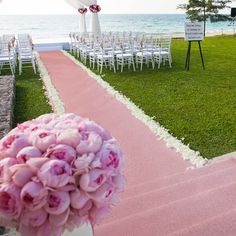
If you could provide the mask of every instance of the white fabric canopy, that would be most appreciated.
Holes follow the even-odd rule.
[[[97,35],[100,35],[101,33],[101,29],[98,14],[96,13],[92,13],[91,26],[91,32]],[[97,4],[97,0],[65,0],[66,2],[72,6],[77,9],[81,7],[81,3],[82,4],[89,7],[89,6],[93,4]],[[85,16],[80,18],[82,23],[80,23],[82,27],[86,26],[85,20]],[[85,32],[87,31],[83,31],[81,32]],[[84,15],[83,13],[82,15]]]
[[[82,33],[87,33],[87,28],[86,23],[85,14],[80,14],[79,28],[79,32]],[[82,8],[83,6],[83,5],[80,1],[76,0],[65,0],[67,3],[76,9]]]

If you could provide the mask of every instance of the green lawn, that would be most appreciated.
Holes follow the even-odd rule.
[[[122,73],[114,73],[108,70],[103,71],[103,79],[110,83],[116,90],[120,91],[146,112],[149,116],[153,117],[179,139],[184,138],[184,144],[190,144],[191,149],[198,150],[205,157],[212,158],[229,152],[236,151],[236,37],[230,36],[225,37],[219,36],[206,38],[202,44],[206,67],[205,72],[202,68],[197,43],[192,45],[191,63],[189,72],[184,70],[185,59],[187,50],[187,42],[179,39],[173,40],[172,52],[173,58],[173,68],[163,67],[158,70],[154,70],[145,68],[142,72],[138,71],[134,73],[133,71],[127,69]]]
[[[14,121],[15,125],[19,123],[21,123],[27,120],[35,118],[38,116],[43,114],[52,112],[52,110],[50,106],[47,101],[47,99],[45,95],[43,87],[43,83],[40,79],[40,78],[39,74],[34,74],[32,70],[32,68],[23,68],[23,72],[21,76],[20,77],[17,73],[16,76],[16,99],[14,115]]]
[[[43,83],[40,79],[39,72],[35,75],[31,67],[26,67],[28,68],[23,68],[22,76],[18,74],[18,69],[16,72],[16,96],[15,100],[14,121],[14,126],[25,121],[35,118],[40,115],[52,112],[52,110],[49,104],[45,95],[43,87]],[[11,75],[10,70],[3,70],[3,74]]]

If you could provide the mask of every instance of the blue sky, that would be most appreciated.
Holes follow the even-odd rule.
[[[176,9],[176,7],[178,4],[186,2],[188,0],[98,0],[98,4],[102,7],[102,13],[147,13],[145,14],[152,13],[182,13],[181,11]],[[0,15],[11,14],[71,14],[75,13],[76,15],[76,10],[71,7],[63,0],[3,0],[0,4]]]

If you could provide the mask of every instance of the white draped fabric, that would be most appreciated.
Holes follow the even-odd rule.
[[[87,29],[86,22],[85,14],[80,14],[79,27],[79,32],[82,33],[87,33]],[[65,0],[67,3],[76,9],[82,8],[83,6],[83,5],[80,1],[76,0]]]
[[[91,32],[95,34],[100,35],[101,33],[101,29],[99,20],[98,13],[92,13],[91,26]],[[80,4],[82,4],[88,7],[93,4],[97,4],[97,0],[65,0],[66,2],[75,8],[77,8],[77,10],[80,6]],[[85,16],[83,20],[85,21]]]

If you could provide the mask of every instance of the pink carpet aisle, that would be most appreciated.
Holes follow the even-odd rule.
[[[66,112],[72,112],[96,121],[112,133],[119,143],[126,156],[125,174],[127,183],[126,190],[121,197],[121,203],[113,209],[113,213],[100,225],[95,227],[95,236],[220,236],[232,236],[236,234],[236,161],[231,159],[213,164],[200,169],[186,170],[190,163],[182,160],[181,156],[172,149],[167,148],[163,141],[159,141],[149,129],[132,115],[126,107],[109,94],[79,66],[72,61],[61,52],[42,52],[40,56],[50,75],[52,82],[65,106]]]

